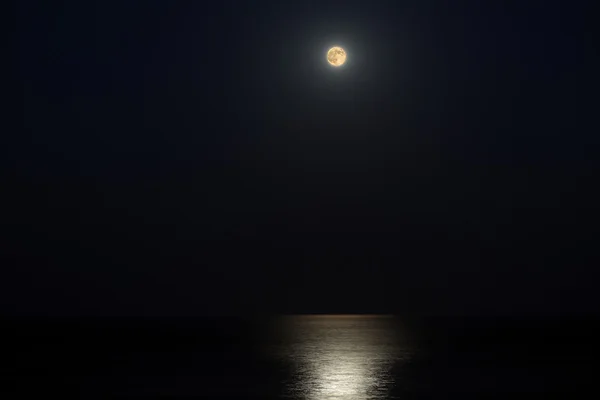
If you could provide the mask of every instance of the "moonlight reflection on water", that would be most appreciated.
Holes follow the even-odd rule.
[[[390,370],[395,363],[403,361],[409,353],[398,345],[392,323],[390,318],[374,316],[303,316],[301,317],[290,317],[283,323],[292,345],[280,355],[293,365],[293,376],[286,386],[286,395],[296,399],[314,400],[333,399],[384,399],[395,382]]]

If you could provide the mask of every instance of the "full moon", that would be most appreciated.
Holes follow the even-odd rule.
[[[327,61],[333,66],[338,67],[345,63],[347,55],[346,54],[345,50],[340,47],[335,47],[331,48],[327,53]]]

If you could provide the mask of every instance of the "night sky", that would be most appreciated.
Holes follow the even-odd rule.
[[[0,311],[11,314],[156,315],[199,315],[310,312],[383,312],[441,314],[587,313],[600,311],[600,296],[594,288],[597,272],[598,132],[592,125],[597,108],[597,46],[592,39],[591,2],[523,1],[148,1],[22,1],[15,7],[10,63],[19,94],[13,99],[18,123],[3,133],[0,161],[2,207],[0,213]],[[338,70],[326,64],[326,51],[336,44],[348,51],[348,62]]]

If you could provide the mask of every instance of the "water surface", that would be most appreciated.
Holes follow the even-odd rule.
[[[103,319],[50,319],[2,321],[4,339],[1,345],[0,382],[3,388],[14,388],[20,397],[45,397],[56,394],[71,398],[155,397],[317,400],[338,399],[351,400],[481,398],[513,399],[515,394],[560,393],[574,399],[596,389],[596,371],[599,364],[598,339],[600,332],[598,320],[480,318],[476,319],[447,318],[410,324],[403,320],[384,316],[330,316],[288,316],[265,320],[225,318],[127,320]]]
[[[291,364],[291,374],[283,383],[283,392],[285,397],[309,400],[334,399],[382,399],[387,398],[395,384],[399,366],[409,360],[414,350],[410,348],[409,342],[399,331],[395,320],[390,317],[380,316],[300,316],[283,318],[279,321],[280,331],[283,340],[272,348],[274,355]]]

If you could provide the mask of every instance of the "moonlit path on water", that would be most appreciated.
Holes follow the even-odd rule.
[[[288,333],[288,347],[275,349],[279,357],[292,364],[293,372],[288,382],[285,382],[285,396],[294,399],[316,400],[331,399],[387,399],[396,377],[391,371],[392,366],[410,359],[410,351],[398,344],[396,333],[392,326],[392,319],[375,316],[303,316],[283,318],[282,326]]]

